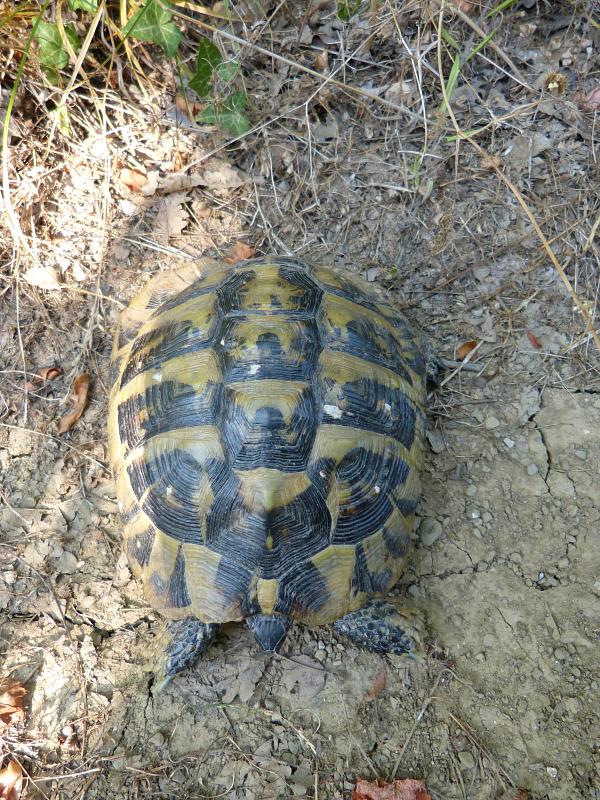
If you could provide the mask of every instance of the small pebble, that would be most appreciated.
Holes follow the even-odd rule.
[[[474,769],[476,764],[475,759],[472,753],[468,751],[463,751],[458,753],[458,757],[461,765],[461,769],[468,770]]]
[[[527,467],[527,473],[531,476],[536,475],[539,471],[538,466],[533,463],[529,463]]]
[[[76,572],[78,565],[78,560],[72,552],[64,550],[57,559],[55,563],[55,568],[58,573],[63,574],[70,574]]]
[[[322,662],[326,660],[327,656],[327,654],[325,650],[317,650],[315,654],[315,657],[317,661]]]
[[[467,487],[466,492],[467,496],[471,497],[475,496],[477,492],[477,487],[473,484],[471,484]]]
[[[554,656],[558,661],[562,661],[567,660],[569,656],[568,652],[565,648],[559,647],[554,650]]]
[[[443,528],[441,524],[436,518],[426,517],[421,522],[419,529],[419,534],[421,542],[424,546],[430,546],[443,534]]]
[[[429,442],[431,448],[434,453],[440,453],[444,451],[445,447],[444,440],[442,436],[438,431],[434,430],[429,430],[426,435]]]
[[[506,447],[510,449],[512,449],[515,445],[515,441],[507,437],[503,440]]]
[[[546,770],[548,776],[555,780],[558,779],[558,774],[559,776],[558,770],[554,767],[547,767]]]
[[[500,421],[496,417],[492,416],[487,416],[484,422],[484,427],[489,430],[495,429],[500,425]]]

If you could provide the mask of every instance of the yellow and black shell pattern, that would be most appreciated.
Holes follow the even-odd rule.
[[[134,573],[142,579],[148,601],[169,620],[193,616],[206,623],[222,623],[261,614],[282,614],[314,626],[331,622],[391,589],[402,573],[419,496],[425,417],[425,366],[420,340],[400,313],[377,299],[366,282],[291,258],[263,257],[228,266],[206,259],[155,277],[121,315],[113,350],[109,420],[109,441],[128,559]]]

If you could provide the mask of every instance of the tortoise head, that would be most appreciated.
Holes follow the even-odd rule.
[[[288,616],[280,614],[256,614],[247,618],[246,622],[262,649],[267,652],[278,652],[285,638],[291,622]]]

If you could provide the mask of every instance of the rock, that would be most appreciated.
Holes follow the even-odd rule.
[[[476,763],[475,759],[473,755],[470,751],[463,751],[458,753],[458,757],[461,765],[461,770],[471,770],[475,768]]]
[[[555,497],[574,498],[576,493],[574,485],[570,478],[566,474],[553,469],[550,472],[547,479],[548,486],[551,494]]]
[[[421,522],[419,529],[419,534],[421,542],[424,546],[430,546],[443,534],[443,528],[441,524],[436,518],[426,517]]]
[[[434,453],[442,453],[445,449],[445,445],[444,440],[442,436],[438,431],[434,430],[429,430],[426,435],[429,442],[431,448]]]
[[[31,453],[33,445],[32,436],[31,432],[25,429],[15,428],[16,429],[11,429],[8,438],[8,452],[13,456],[17,456],[29,454]]]
[[[74,554],[64,549],[61,554],[56,559],[54,563],[54,567],[58,573],[65,574],[73,574],[77,569],[78,560]]]

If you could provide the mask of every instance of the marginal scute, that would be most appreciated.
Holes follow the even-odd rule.
[[[193,616],[208,624],[258,615],[283,615],[312,624],[324,624],[360,607],[395,584],[403,570],[419,494],[425,419],[425,368],[420,337],[414,335],[406,319],[357,279],[296,258],[256,258],[231,267],[207,260],[155,276],[121,315],[113,350],[109,412],[109,446],[123,518],[126,550],[133,572],[142,579],[149,602],[171,620]]]

